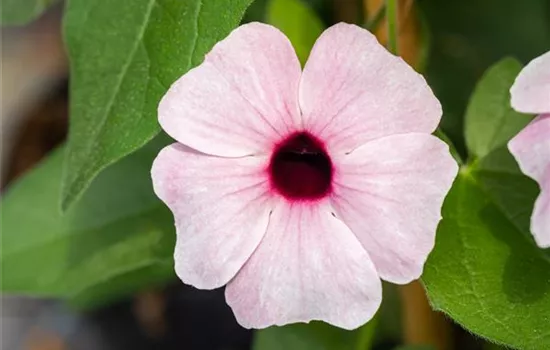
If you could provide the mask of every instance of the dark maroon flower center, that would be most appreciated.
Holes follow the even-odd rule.
[[[312,135],[307,132],[299,132],[291,135],[277,146],[272,156],[269,168],[271,181],[273,188],[287,198],[295,200],[311,200],[318,199],[327,195],[330,191],[332,183],[333,169],[331,161],[322,143]]]

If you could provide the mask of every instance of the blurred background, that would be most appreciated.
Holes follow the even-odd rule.
[[[223,297],[223,290],[199,291],[181,284],[175,278],[169,282],[93,309],[81,309],[59,301],[7,295],[2,295],[2,349],[49,350],[124,349],[257,350],[287,349],[283,335],[275,342],[255,337],[255,333],[238,326]],[[464,110],[475,83],[488,66],[506,56],[514,56],[524,63],[550,49],[550,0],[400,0],[399,5],[399,53],[416,69],[424,74],[444,107],[443,129],[452,140],[461,154],[466,155],[462,130]],[[61,34],[62,2],[58,2],[37,19],[25,26],[2,27],[1,152],[1,180],[2,192],[65,140],[68,124],[69,66]],[[437,312],[431,311],[420,283],[416,282],[406,286],[385,285],[384,305],[375,320],[377,326],[372,329],[373,349],[392,349],[402,345],[419,345],[418,349],[498,349],[498,347],[475,338]],[[325,26],[342,21],[359,24],[374,31],[382,43],[387,40],[382,0],[302,0],[305,6],[314,11]],[[261,21],[279,25],[300,25],[293,16],[294,8],[284,5],[275,6],[268,0],[256,0],[245,15],[244,21]],[[302,38],[305,42],[314,40],[319,33],[312,30],[312,38]],[[304,349],[320,349],[314,345],[304,345]],[[324,332],[324,325],[315,325],[320,333]],[[299,337],[303,330],[297,326],[295,336]],[[334,349],[347,349],[335,345]]]

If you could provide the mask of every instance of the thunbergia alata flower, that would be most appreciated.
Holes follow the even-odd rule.
[[[442,113],[440,104],[422,77],[402,60],[386,51],[368,31],[354,25],[338,24],[325,31],[317,41],[303,72],[290,42],[278,29],[259,23],[251,23],[238,28],[212,49],[201,65],[191,70],[173,84],[159,105],[159,120],[162,128],[179,142],[162,150],[153,164],[152,176],[156,193],[173,211],[177,232],[174,268],[182,281],[201,289],[212,289],[226,285],[225,296],[239,323],[250,329],[319,319],[346,329],[356,328],[372,318],[381,303],[381,279],[401,284],[417,279],[433,246],[443,200],[452,183],[458,168],[446,145],[431,134],[436,128]]]
[[[508,148],[517,161],[523,173],[532,178],[539,184],[541,191],[536,201],[531,219],[531,231],[539,247],[550,247],[550,51],[528,63],[516,79],[511,89],[511,104],[514,109],[523,113],[540,114],[526,127],[508,143]]]

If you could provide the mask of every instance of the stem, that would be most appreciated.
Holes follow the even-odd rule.
[[[358,329],[358,333],[356,345],[356,350],[370,350],[372,347],[376,333],[375,332],[377,328],[378,322],[378,317],[376,316],[366,324]]]
[[[397,5],[398,7],[397,0],[386,0],[386,16],[388,31],[388,47],[389,51],[398,56],[398,33],[397,35],[398,29],[398,22],[397,11],[398,13]]]
[[[384,3],[371,18],[366,22],[365,27],[367,29],[372,32],[374,32],[380,25],[384,17],[386,10],[386,6]]]
[[[413,281],[412,283],[398,287],[401,295],[403,336],[403,340],[405,345],[422,344],[429,345],[434,349],[443,349],[450,350],[454,349],[453,334],[452,324],[443,315],[432,310],[427,298],[423,287],[419,281]]]

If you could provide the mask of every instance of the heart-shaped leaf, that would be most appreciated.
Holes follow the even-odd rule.
[[[71,64],[70,130],[64,169],[61,202],[63,209],[67,209],[86,189],[97,174],[106,167],[143,146],[159,132],[156,110],[159,100],[173,82],[190,69],[200,63],[214,44],[225,37],[239,22],[246,8],[253,0],[86,0],[68,0],[64,22],[64,32]]]

